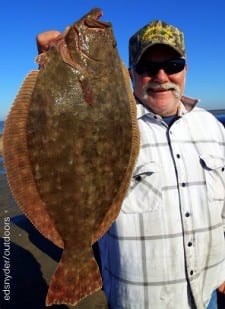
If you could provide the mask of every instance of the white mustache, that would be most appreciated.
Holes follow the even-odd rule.
[[[179,87],[175,84],[170,82],[165,83],[149,82],[148,84],[143,87],[143,95],[144,99],[147,99],[148,95],[148,91],[155,90],[172,90],[173,93],[175,97],[180,97],[181,92]]]

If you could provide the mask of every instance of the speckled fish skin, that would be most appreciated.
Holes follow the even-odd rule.
[[[76,304],[83,298],[101,288],[102,284],[98,267],[93,257],[91,245],[106,232],[119,213],[122,201],[125,195],[139,149],[139,137],[136,116],[135,102],[130,89],[128,72],[121,62],[110,23],[98,21],[101,12],[98,8],[93,10],[65,30],[64,35],[44,54],[38,58],[41,65],[40,71],[34,74],[32,85],[29,90],[30,74],[26,79],[7,119],[5,132],[3,137],[5,162],[10,186],[19,204],[28,217],[43,235],[64,248],[60,262],[51,280],[46,300],[46,305],[59,304]],[[22,116],[20,133],[14,140],[14,145],[9,146],[11,137],[14,133],[16,123]],[[20,174],[16,180],[12,179],[16,173],[20,173],[21,163],[25,170],[25,176]],[[18,188],[26,178],[30,193],[26,187]],[[29,193],[32,197],[33,205],[23,200],[29,198]],[[24,158],[20,159],[21,147]],[[16,152],[16,164],[13,157]],[[33,210],[35,203],[37,208]]]

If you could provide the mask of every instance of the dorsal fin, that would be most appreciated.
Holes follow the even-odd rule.
[[[3,133],[3,155],[7,178],[10,188],[15,200],[24,212],[29,218],[33,218],[32,221],[33,225],[46,237],[59,247],[63,247],[63,241],[56,230],[52,221],[48,214],[37,190],[34,180],[30,163],[27,142],[27,121],[31,97],[35,86],[39,71],[37,70],[32,70],[28,75],[24,81],[17,96],[16,97],[6,121]]]

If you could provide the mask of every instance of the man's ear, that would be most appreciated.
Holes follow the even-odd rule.
[[[133,74],[133,70],[129,68],[130,69],[128,69],[131,80],[133,82],[134,79]]]

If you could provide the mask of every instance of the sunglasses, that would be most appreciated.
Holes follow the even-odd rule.
[[[144,76],[148,76],[152,77],[156,75],[160,69],[163,69],[166,74],[171,75],[180,72],[184,69],[185,65],[185,59],[181,58],[175,58],[177,59],[172,59],[162,62],[153,62],[151,61],[144,63],[139,62],[133,67],[136,72],[140,75]]]

